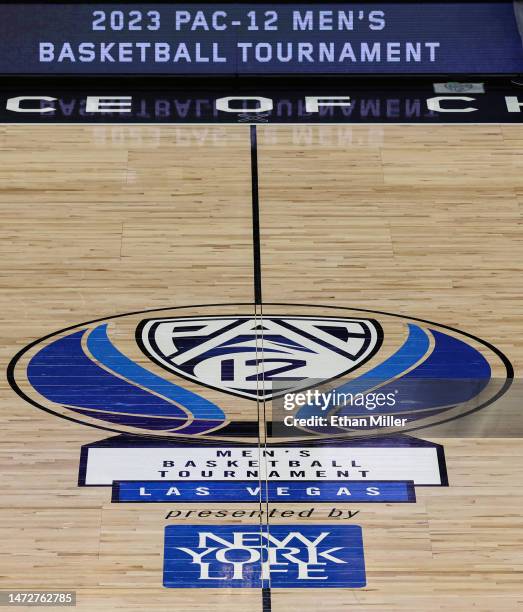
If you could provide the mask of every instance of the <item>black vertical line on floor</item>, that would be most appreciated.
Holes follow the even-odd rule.
[[[252,208],[253,251],[254,281],[254,299],[255,305],[262,305],[262,299],[261,255],[260,232],[259,197],[258,168],[257,134],[256,125],[251,125],[250,130],[251,160]]]
[[[271,595],[271,589],[269,588],[263,588],[262,591],[262,612],[271,612],[272,608]]]
[[[251,182],[252,204],[252,226],[253,248],[253,258],[254,300],[256,312],[258,306],[262,306],[262,288],[261,255],[260,220],[259,191],[258,166],[257,133],[256,125],[250,125],[250,132],[251,158]],[[271,590],[270,587],[262,586],[262,612],[272,612]],[[265,411],[264,409],[263,419],[264,421],[263,425],[266,435]],[[258,407],[258,424],[260,421],[260,412]],[[262,489],[262,484],[260,481],[260,492]],[[262,510],[261,503],[259,508]],[[261,584],[265,583],[264,579]]]

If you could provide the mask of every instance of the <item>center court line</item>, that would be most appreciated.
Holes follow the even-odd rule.
[[[261,266],[261,250],[260,227],[258,166],[257,133],[256,125],[250,125],[251,175],[252,219],[254,300],[255,320],[258,321],[258,315],[263,329],[262,285]],[[261,385],[265,384],[263,364],[263,330],[256,329],[256,361],[262,364],[261,371],[257,369],[257,383],[258,391],[257,404],[258,412],[259,460],[260,467],[262,458],[265,462],[265,481],[259,480],[260,492],[259,500],[260,514],[260,536],[262,536],[264,523],[263,514],[263,500],[262,485],[265,489],[265,521],[267,530],[269,534],[269,503],[266,454],[261,452],[267,448],[267,431],[266,402],[264,397],[260,402],[259,394],[260,378],[261,373]],[[270,573],[267,581],[262,577],[262,612],[271,612],[272,608],[270,577]],[[261,350],[261,359],[258,359],[258,355]]]
[[[252,210],[253,251],[254,279],[254,300],[256,306],[262,306],[261,259],[260,230],[259,203],[258,165],[257,142],[257,134],[256,125],[250,125],[251,168]]]

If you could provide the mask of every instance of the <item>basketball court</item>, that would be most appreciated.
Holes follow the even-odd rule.
[[[29,607],[39,591],[57,595],[38,604],[53,609],[73,604],[80,610],[272,611],[517,610],[522,608],[523,531],[522,516],[523,439],[518,374],[523,358],[522,322],[523,92],[511,74],[493,76],[393,78],[313,81],[273,79],[147,81],[6,77],[0,96],[0,185],[3,337],[1,557],[2,605]],[[350,393],[351,400],[318,408],[309,391]],[[320,421],[341,414],[360,422]],[[57,596],[75,592],[73,603]]]

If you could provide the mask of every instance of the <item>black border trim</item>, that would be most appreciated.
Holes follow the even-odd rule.
[[[439,468],[441,484],[440,486],[447,487],[449,486],[448,474],[444,449],[443,445],[439,444],[435,444],[436,449]]]

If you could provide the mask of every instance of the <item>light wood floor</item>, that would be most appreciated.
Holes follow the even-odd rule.
[[[522,301],[523,126],[258,126],[263,293],[265,301],[358,307],[395,312],[455,326],[490,341],[507,354],[518,372],[523,362]],[[90,319],[146,308],[253,301],[250,159],[249,127],[12,126],[0,128],[0,306],[2,314],[0,353],[3,371],[17,350],[45,334]],[[76,589],[79,610],[261,611],[261,594],[250,590],[174,590],[161,587],[164,518],[169,504],[139,505],[111,504],[108,488],[77,488],[79,446],[108,436],[101,432],[59,419],[30,406],[15,396],[2,376],[0,588]],[[444,440],[451,487],[417,489],[417,504],[354,505],[361,512],[353,521],[363,527],[368,587],[356,590],[274,590],[273,611],[446,610],[503,611],[523,608],[523,531],[523,444],[522,440]]]

